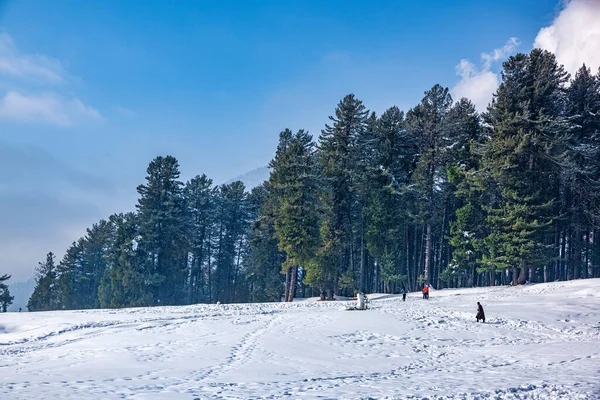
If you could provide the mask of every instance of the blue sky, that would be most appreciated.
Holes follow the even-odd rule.
[[[459,94],[482,96],[481,105],[491,96],[502,60],[511,53],[530,50],[543,27],[551,26],[568,6],[557,0],[463,1],[228,1],[22,1],[0,0],[0,220],[0,251],[6,255],[0,262],[0,273],[11,272],[16,280],[26,279],[47,251],[64,252],[66,246],[83,234],[87,225],[114,212],[132,210],[137,197],[135,186],[143,181],[148,162],[157,155],[172,154],[179,159],[184,180],[204,172],[218,183],[267,164],[274,152],[278,134],[283,128],[306,128],[316,136],[341,97],[353,91],[370,108],[379,112],[394,104],[406,110],[419,101],[424,91],[438,82]],[[549,35],[544,42],[553,45],[559,38]],[[594,8],[594,1],[573,0]]]

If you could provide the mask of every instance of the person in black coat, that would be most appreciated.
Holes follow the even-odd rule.
[[[477,309],[477,313],[476,318],[478,323],[481,319],[484,324],[485,322],[485,317],[484,310],[480,302],[477,302],[478,307]]]

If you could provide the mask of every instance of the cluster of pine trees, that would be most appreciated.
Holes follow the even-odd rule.
[[[517,54],[503,63],[502,82],[486,112],[479,114],[468,99],[453,100],[448,89],[436,84],[417,105],[405,113],[394,106],[378,116],[353,95],[342,98],[316,142],[306,131],[282,131],[268,180],[248,193],[241,182],[216,187],[204,174],[182,184],[176,158],[160,156],[151,162],[145,184],[139,186],[138,212],[115,215],[93,226],[83,238],[73,244],[56,267],[52,253],[39,267],[37,285],[28,307],[33,310],[187,304],[205,302],[289,301],[296,296],[320,295],[323,299],[363,292],[396,292],[402,287],[417,291],[425,282],[437,288],[491,285],[600,277],[600,70],[596,76],[584,65],[572,79],[551,53],[537,49],[528,54]]]
[[[30,310],[74,309],[137,306],[189,304],[203,302],[243,302],[251,299],[245,262],[250,250],[248,231],[250,223],[257,216],[257,190],[247,194],[241,181],[217,187],[204,175],[195,177],[184,184],[178,180],[180,175],[178,162],[173,156],[154,158],[147,170],[146,183],[138,187],[139,198],[136,212],[113,215],[88,229],[86,235],[70,246],[61,261],[56,265],[54,255],[49,253],[45,262],[39,264],[37,284],[28,304]]]

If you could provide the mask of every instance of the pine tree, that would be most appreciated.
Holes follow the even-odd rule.
[[[217,201],[217,223],[215,239],[215,275],[214,286],[215,300],[224,303],[230,303],[235,301],[241,285],[240,281],[246,275],[242,269],[248,230],[249,226],[247,194],[244,185],[240,180],[229,184],[222,185],[219,189],[219,193]]]
[[[479,151],[483,140],[480,118],[471,102],[463,98],[453,106],[448,116],[448,143],[445,153],[445,166],[447,178],[447,190],[451,208],[450,229],[451,261],[443,273],[443,280],[453,282],[455,286],[474,286],[476,274],[481,267],[480,261],[484,253],[483,239],[487,235],[486,224],[487,214],[483,208],[490,200],[493,195],[492,188],[482,186],[480,177],[484,172],[478,172],[480,165]]]
[[[366,128],[358,132],[353,158],[354,162],[354,178],[352,190],[355,194],[351,215],[354,222],[355,241],[352,246],[356,255],[358,248],[359,262],[357,283],[351,281],[356,269],[346,274],[348,284],[356,288],[362,293],[367,293],[371,290],[372,282],[369,282],[370,270],[368,242],[368,206],[373,196],[373,181],[379,171],[377,156],[377,135],[376,131],[378,119],[376,113],[372,112],[367,119]]]
[[[514,268],[513,282],[520,283],[532,278],[536,268],[542,267],[549,262],[552,256],[550,249],[553,239],[550,228],[553,206],[558,190],[558,177],[560,173],[560,151],[569,127],[563,116],[565,97],[564,87],[569,75],[556,62],[553,54],[535,48],[529,55],[519,54],[510,58],[503,65],[502,82],[485,117],[486,123],[492,127],[493,132],[486,148],[486,162],[490,169],[492,178],[498,183],[501,198],[489,208],[488,222],[491,230],[486,240],[491,256],[485,260],[488,265],[497,269]],[[521,271],[517,280],[517,267]]]
[[[98,295],[99,286],[108,264],[107,263],[106,254],[114,239],[116,226],[110,221],[100,220],[99,222],[92,225],[92,227],[87,229],[83,244],[84,248],[85,270],[85,279],[83,283],[83,293],[82,300],[84,308],[96,308],[100,306]]]
[[[446,144],[445,135],[447,131],[447,118],[453,103],[448,89],[436,84],[431,90],[425,92],[425,96],[420,103],[407,113],[407,122],[408,132],[417,144],[419,157],[413,178],[419,197],[423,202],[420,218],[425,226],[425,241],[423,279],[425,283],[431,284],[431,271],[433,255],[433,229],[434,221],[439,211],[440,175],[443,171],[441,167],[443,163],[444,144]]]
[[[274,220],[274,232],[278,242],[279,249],[285,253],[287,257],[283,267],[290,270],[290,285],[286,301],[292,301],[295,293],[299,266],[306,269],[314,265],[315,253],[320,241],[319,234],[319,215],[318,210],[319,202],[317,188],[314,147],[311,136],[302,129],[295,134],[288,130],[280,133],[280,145],[275,159],[270,163],[273,173],[271,183],[279,197],[276,201],[277,207]]]
[[[84,245],[84,239],[80,238],[77,242],[73,242],[56,268],[57,280],[55,288],[61,308],[66,309],[79,309],[86,308],[84,298],[89,294],[84,291],[88,289],[86,283],[88,277],[86,273]]]
[[[107,251],[107,267],[102,277],[98,291],[98,296],[101,308],[107,308],[141,306],[153,305],[153,298],[152,287],[148,285],[146,272],[147,254],[140,245],[141,241],[139,215],[132,213],[125,214],[117,214],[110,217],[110,221],[115,227],[114,239]]]
[[[214,230],[216,205],[216,190],[213,186],[213,182],[205,174],[194,178],[186,183],[183,193],[185,200],[187,211],[188,224],[187,228],[188,232],[187,236],[190,246],[190,263],[188,275],[188,299],[189,303],[210,302],[208,293],[211,250],[211,235]]]
[[[56,288],[57,278],[56,267],[54,263],[55,255],[51,252],[47,254],[46,262],[40,262],[36,270],[36,285],[27,305],[29,311],[41,311],[54,310],[58,309],[59,302],[58,295]]]
[[[140,185],[137,190],[140,195],[137,206],[140,217],[140,245],[147,254],[145,270],[145,282],[151,289],[154,304],[166,305],[183,303],[186,296],[182,283],[186,280],[187,260],[185,249],[185,231],[184,204],[182,194],[182,182],[178,181],[180,174],[178,161],[173,156],[159,156],[152,161],[147,170],[146,184]]]
[[[600,80],[591,73],[590,69],[584,65],[577,73],[567,92],[566,114],[572,125],[571,133],[566,150],[568,160],[562,173],[563,194],[562,198],[568,219],[571,233],[570,242],[573,249],[571,260],[573,278],[577,279],[588,275],[588,267],[587,263],[582,266],[583,253],[589,242],[590,233],[593,229],[594,222],[599,220],[600,215],[598,205],[600,201],[600,166],[598,162],[600,158]]]
[[[75,242],[68,248],[63,258],[57,266],[57,282],[56,289],[61,309],[86,309],[99,307],[98,290],[107,265],[106,258],[106,253],[112,242],[114,235],[114,224],[109,221],[102,220],[86,230],[86,235]]]
[[[353,191],[353,171],[355,167],[356,155],[355,145],[357,139],[367,127],[368,112],[362,102],[350,94],[340,101],[335,111],[335,116],[330,116],[333,125],[328,125],[323,129],[319,138],[318,155],[321,172],[324,178],[325,190],[322,197],[326,208],[323,223],[327,225],[322,228],[325,235],[322,251],[327,251],[332,253],[323,256],[323,261],[332,262],[337,258],[336,265],[328,265],[327,269],[333,270],[334,274],[330,283],[330,296],[337,291],[338,278],[354,265],[352,243],[355,242],[353,234],[354,219],[352,214],[352,210],[356,195]]]
[[[0,312],[6,312],[8,308],[12,303],[15,297],[10,295],[9,287],[4,282],[10,279],[11,275],[0,275]]]
[[[375,124],[373,142],[370,148],[366,146],[361,150],[373,155],[369,167],[368,180],[370,184],[368,190],[369,198],[366,203],[364,212],[366,221],[366,244],[370,254],[375,257],[383,285],[383,292],[393,292],[401,282],[405,282],[408,276],[407,263],[407,254],[404,248],[406,241],[406,235],[408,212],[406,207],[407,201],[405,190],[409,182],[414,162],[415,144],[413,140],[407,136],[404,117],[404,113],[396,107],[392,107],[384,112]]]
[[[281,271],[285,255],[279,250],[275,232],[274,221],[276,212],[269,182],[266,182],[252,190],[249,196],[250,207],[256,211],[256,217],[252,223],[249,238],[251,249],[248,262],[248,281],[250,285],[251,302],[280,301],[284,290]]]

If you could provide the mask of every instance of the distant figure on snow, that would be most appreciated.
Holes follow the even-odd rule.
[[[426,284],[423,289],[423,299],[429,299],[429,286]]]
[[[477,309],[477,313],[476,318],[478,323],[480,319],[483,323],[485,323],[485,317],[484,310],[480,302],[477,302],[478,307]]]
[[[405,287],[402,287],[401,294],[402,292],[402,298],[404,302],[406,299],[407,291]]]

